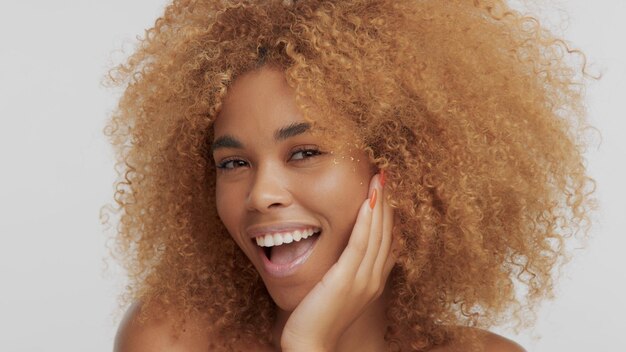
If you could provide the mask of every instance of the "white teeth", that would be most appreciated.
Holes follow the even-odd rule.
[[[298,230],[292,232],[278,233],[268,234],[256,237],[256,242],[258,246],[265,247],[269,247],[276,246],[286,243],[284,244],[301,241],[301,239],[305,239],[313,235],[317,231],[314,229],[307,229],[302,231]]]

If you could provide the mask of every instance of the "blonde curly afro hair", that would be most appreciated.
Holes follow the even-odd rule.
[[[573,65],[567,44],[544,29],[535,18],[522,15],[499,0],[406,0],[302,1],[175,0],[143,37],[134,53],[108,75],[111,83],[126,88],[105,130],[117,153],[120,176],[116,183],[115,200],[119,217],[114,252],[128,271],[130,281],[125,299],[141,301],[143,318],[172,313],[182,325],[184,317],[197,316],[222,336],[225,350],[242,337],[269,343],[275,307],[257,272],[220,223],[215,206],[215,166],[209,154],[212,124],[235,77],[266,64],[282,68],[304,116],[321,130],[356,136],[376,166],[388,170],[388,197],[398,216],[394,234],[400,244],[399,257],[389,281],[392,297],[388,312],[390,325],[385,336],[391,347],[408,338],[410,349],[423,351],[449,340],[456,326],[488,327],[507,321],[528,322],[539,300],[552,296],[556,270],[569,255],[564,240],[577,233],[587,234],[594,182],[586,174],[583,156],[585,146],[584,65]]]

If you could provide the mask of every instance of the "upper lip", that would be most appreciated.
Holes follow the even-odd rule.
[[[256,238],[256,237],[270,233],[277,233],[314,228],[318,232],[321,228],[318,226],[310,224],[298,222],[280,222],[278,223],[272,223],[256,225],[251,226],[246,229],[246,233],[252,238]]]

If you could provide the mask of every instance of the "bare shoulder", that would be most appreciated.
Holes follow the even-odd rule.
[[[515,342],[502,336],[486,330],[471,328],[474,332],[478,333],[484,352],[527,352],[524,348]],[[430,352],[455,352],[463,350],[462,346],[452,343],[451,345],[441,346],[431,350]]]
[[[149,352],[170,351],[174,352],[181,351],[206,351],[210,345],[209,336],[196,327],[192,326],[185,326],[182,331],[177,331],[171,321],[167,319],[149,319],[143,322],[138,319],[140,310],[140,303],[135,303],[127,311],[118,329],[115,341],[114,352]]]
[[[515,342],[502,336],[488,331],[482,330],[484,338],[483,340],[485,348],[485,352],[527,352],[524,348]]]

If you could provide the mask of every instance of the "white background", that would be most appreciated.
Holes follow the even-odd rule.
[[[152,24],[162,11],[165,0],[104,1],[84,0],[30,1],[2,0],[0,16],[0,351],[110,351],[119,317],[116,296],[123,284],[122,275],[112,262],[106,267],[106,237],[99,219],[100,206],[112,201],[114,173],[112,151],[102,133],[105,119],[114,106],[117,92],[103,88],[100,83],[108,67],[123,56],[119,49],[131,50],[135,37]],[[559,33],[587,54],[593,72],[604,74],[600,82],[591,82],[588,89],[588,103],[591,122],[602,132],[603,140],[587,153],[590,174],[597,180],[601,210],[596,214],[592,240],[566,268],[555,300],[544,303],[535,329],[518,334],[502,329],[495,330],[520,343],[530,351],[626,351],[626,321],[626,264],[624,228],[626,224],[626,122],[626,41],[620,33],[626,33],[626,0],[561,0],[547,5],[535,0],[531,7]]]

